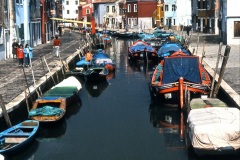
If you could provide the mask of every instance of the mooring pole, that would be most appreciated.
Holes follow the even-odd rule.
[[[212,81],[211,87],[210,98],[212,98],[213,94],[213,92],[215,81],[216,76],[218,68],[219,62],[221,56],[221,52],[223,43],[222,41],[219,45],[218,55],[215,69]]]
[[[213,97],[215,98],[219,90],[221,82],[222,81],[225,70],[229,56],[230,51],[231,47],[227,45],[225,49],[225,51],[222,64],[220,71],[220,72],[219,76],[218,81],[215,88],[214,87],[214,92]]]
[[[0,103],[2,110],[3,115],[6,121],[8,127],[12,127],[12,125],[8,114],[5,106],[3,100],[1,93],[0,95]]]

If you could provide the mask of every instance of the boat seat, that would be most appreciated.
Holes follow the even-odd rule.
[[[31,133],[18,133],[20,134],[12,133],[8,133],[3,135],[6,137],[19,137],[24,136],[22,137],[29,136],[31,135]]]

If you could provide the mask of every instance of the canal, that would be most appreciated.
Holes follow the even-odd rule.
[[[107,82],[93,84],[85,81],[81,76],[79,79],[83,87],[80,93],[80,102],[68,107],[65,119],[55,124],[47,125],[41,125],[36,140],[29,146],[19,153],[6,158],[6,160],[84,160],[173,160],[193,160],[197,159],[206,160],[226,160],[237,159],[240,157],[232,156],[211,156],[197,157],[185,147],[184,136],[184,116],[176,108],[176,106],[169,106],[161,104],[151,103],[151,99],[148,88],[148,84],[153,65],[135,64],[129,63],[127,53],[128,46],[132,43],[132,40],[121,40],[113,39],[112,45],[107,48],[106,53],[116,61],[116,71],[114,75],[109,76]]]

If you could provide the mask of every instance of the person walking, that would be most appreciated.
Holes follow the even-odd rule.
[[[31,60],[30,60],[32,57],[32,51],[33,49],[28,45],[30,44],[26,44],[24,48],[24,53],[25,63],[25,67],[29,67],[29,66],[31,62]]]
[[[19,46],[19,45],[16,39],[14,39],[14,42],[12,44],[12,52],[13,58],[17,58],[17,50]]]
[[[62,44],[59,38],[57,37],[59,36],[55,36],[55,39],[53,41],[53,48],[55,48],[55,51],[56,57],[59,57],[59,48]]]
[[[24,49],[22,44],[20,44],[19,48],[17,50],[17,57],[19,61],[19,67],[23,66],[24,58]]]

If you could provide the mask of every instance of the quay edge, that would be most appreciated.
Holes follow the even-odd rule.
[[[50,65],[55,66],[52,70],[43,76],[37,81],[36,82],[36,86],[31,85],[29,88],[30,94],[29,92],[28,100],[33,99],[33,100],[37,99],[38,95],[37,92],[38,90],[36,89],[40,88],[42,93],[46,92],[48,90],[54,85],[54,81],[52,80],[52,76],[55,81],[59,82],[64,79],[64,67],[61,61],[54,61],[48,64]],[[5,107],[9,115],[10,114],[14,111],[20,109],[24,110],[23,112],[25,113],[25,109],[27,112],[27,108],[25,96],[25,92],[24,91],[7,104],[6,103]],[[66,60],[64,60],[67,65],[68,65],[70,69],[72,65],[73,67],[75,63],[79,58],[79,50],[78,50],[72,54],[69,56],[68,56]],[[3,119],[2,109],[0,107],[0,119]],[[83,50],[89,46],[83,46],[82,49]]]

